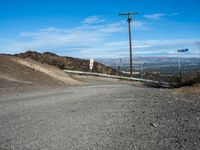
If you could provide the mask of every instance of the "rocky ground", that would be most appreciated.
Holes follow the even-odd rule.
[[[187,150],[198,150],[200,146],[200,97],[195,96],[187,97],[180,95],[174,95],[170,90],[162,89],[148,88],[138,84],[124,83],[120,81],[97,81],[93,80],[90,85],[86,85],[71,87],[60,87],[49,89],[44,89],[37,92],[19,93],[0,97],[0,149],[13,149],[17,150],[38,149],[64,149],[109,149],[150,150],[172,150],[176,149]]]

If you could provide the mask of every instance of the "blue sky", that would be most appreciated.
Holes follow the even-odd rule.
[[[0,53],[8,53],[12,54],[26,51],[27,50],[36,50],[41,52],[48,51],[54,52],[61,55],[85,58],[95,57],[110,58],[129,57],[127,25],[126,18],[118,15],[120,12],[135,11],[139,12],[139,15],[135,16],[132,24],[133,42],[133,56],[177,56],[177,49],[188,48],[191,50],[182,56],[187,57],[200,56],[200,12],[199,8],[200,4],[200,0],[100,0],[26,0],[1,0],[0,5]]]

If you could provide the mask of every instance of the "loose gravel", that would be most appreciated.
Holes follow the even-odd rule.
[[[24,94],[5,96],[0,97],[0,149],[7,150],[38,150],[42,149],[55,150],[77,150],[81,149],[104,150],[195,150],[200,150],[200,105],[199,98],[195,96],[179,96],[172,94],[170,90],[149,88],[125,83],[116,82],[111,84],[107,83],[97,85],[89,85],[73,87],[63,87]]]

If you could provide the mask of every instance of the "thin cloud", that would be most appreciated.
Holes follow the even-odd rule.
[[[68,29],[59,29],[61,28],[50,27],[38,30],[31,32],[23,32],[19,33],[19,37],[17,38],[20,40],[8,40],[0,41],[1,44],[0,49],[15,49],[15,51],[19,51],[19,52],[24,50],[33,49],[37,50],[40,49],[66,49],[70,50],[71,47],[74,47],[74,50],[77,47],[83,47],[83,49],[86,49],[86,47],[96,47],[97,45],[101,45],[106,41],[107,41],[109,37],[111,37],[116,34],[123,32],[126,28],[124,27],[123,22],[117,22],[119,23],[101,24],[92,24],[88,25],[82,24],[79,26],[74,28]]]
[[[196,42],[196,44],[199,50],[200,50],[200,41]]]
[[[158,13],[154,14],[150,14],[144,15],[145,18],[150,19],[155,19],[153,20],[157,19],[155,20],[162,19],[160,18],[166,15],[161,13]]]
[[[145,18],[153,20],[159,20],[163,18],[164,17],[176,16],[179,14],[177,13],[170,14],[158,13],[153,13],[155,14],[150,14],[144,15],[144,19]]]
[[[118,22],[111,23],[89,24],[81,24],[80,26],[69,29],[70,28],[64,29],[54,27],[50,27],[30,32],[20,32],[19,34],[18,41],[14,39],[11,43],[8,39],[3,45],[9,45],[9,48],[14,49],[22,50],[33,49],[60,49],[77,46],[78,47],[98,47],[98,45],[102,45],[102,43],[106,43],[106,41],[108,41],[117,34],[127,32],[127,26],[124,24],[128,24],[126,22],[122,21]],[[137,26],[136,25],[135,29],[140,29],[144,27],[144,24],[138,21],[136,22]],[[90,23],[95,21],[97,22],[98,18],[94,17],[91,17],[94,19],[90,19],[86,18],[86,22]]]
[[[82,21],[83,24],[91,24],[102,23],[106,21],[106,19],[102,19],[101,17],[97,16],[91,16],[87,18]]]
[[[98,37],[98,40],[91,41],[87,39],[84,41],[82,41],[84,37],[86,34],[85,32],[83,37],[82,35],[79,41],[72,42],[71,37],[65,37],[63,41],[62,37],[58,38],[58,37],[51,38],[44,41],[36,40],[32,40],[28,42],[16,42],[10,43],[10,48],[15,50],[16,51],[12,51],[13,53],[20,52],[21,48],[23,50],[31,49],[35,50],[39,50],[54,49],[62,49],[62,51],[57,51],[58,54],[63,55],[67,55],[76,56],[84,58],[93,57],[115,58],[123,56],[128,56],[129,54],[129,44],[128,40],[115,40],[115,39],[111,41],[107,40],[103,40],[106,38],[102,38]],[[158,56],[162,54],[168,56],[176,53],[177,49],[184,48],[189,48],[192,55],[198,51],[195,51],[195,47],[197,48],[195,44],[200,40],[198,39],[171,39],[169,40],[137,40],[133,41],[133,54],[139,56],[149,55],[153,55]],[[90,35],[92,39],[93,37],[97,35]],[[20,48],[20,49],[16,49],[17,47]],[[68,42],[68,38],[70,39]]]
[[[119,38],[122,34],[127,33],[127,22],[123,21],[111,23],[87,24],[81,24],[79,26],[72,28],[65,28],[63,29],[54,27],[50,27],[34,31],[28,32],[21,32],[18,37],[15,38],[19,40],[9,39],[0,39],[0,48],[1,52],[14,53],[21,52],[27,50],[39,50],[44,51],[48,49],[51,50],[61,55],[66,55],[80,57],[101,57],[114,58],[124,56],[128,56],[129,52],[129,43],[127,37],[123,38]],[[169,54],[176,51],[181,48],[188,48],[192,50],[191,52],[193,53],[197,51],[197,44],[200,40],[200,39],[168,39],[164,40],[139,40],[133,41],[133,53],[137,55],[154,55],[162,53]],[[147,28],[145,22],[137,21],[136,20],[134,30],[143,30]]]
[[[134,21],[132,25],[134,29],[139,30],[150,30],[151,28],[146,25],[146,22],[137,20],[135,21]]]

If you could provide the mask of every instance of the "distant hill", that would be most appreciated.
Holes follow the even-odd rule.
[[[28,58],[32,59],[41,63],[45,63],[51,65],[53,65],[61,69],[75,70],[82,71],[89,71],[89,61],[87,60],[76,58],[69,57],[59,56],[53,53],[49,52],[40,53],[35,51],[28,51],[24,53],[16,54],[15,56],[22,58]],[[120,75],[121,73],[117,71],[117,70],[102,64],[95,61],[94,66],[92,71],[94,72],[107,74],[112,75]]]
[[[155,64],[164,63],[173,63],[177,64],[178,58],[176,57],[133,57],[133,62],[134,64],[147,63]],[[122,64],[128,64],[130,63],[130,59],[127,57],[123,57],[125,58],[116,58],[112,59],[112,58],[109,59],[99,58],[97,61],[109,66],[117,65],[121,63]],[[190,57],[192,58],[180,58],[182,62],[187,63],[200,63],[200,58],[194,57],[195,58]]]

